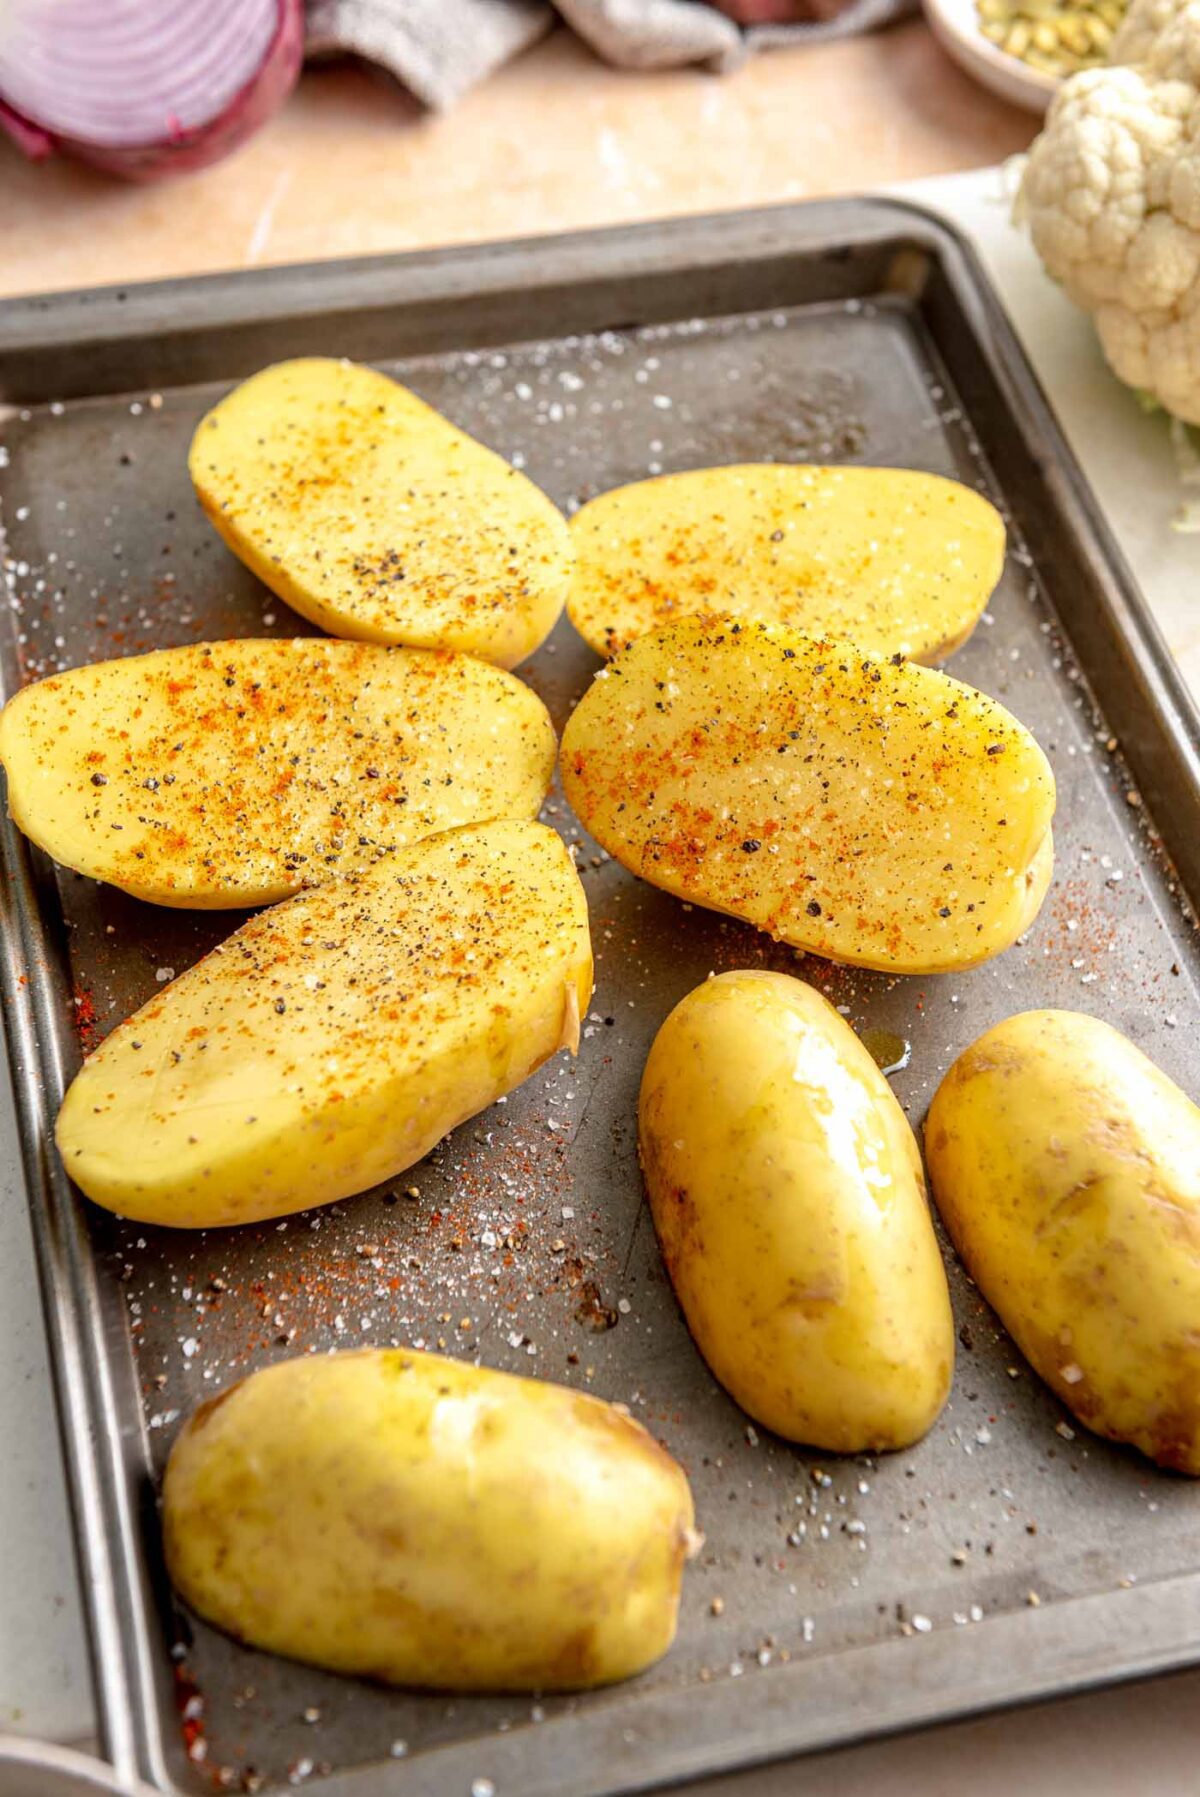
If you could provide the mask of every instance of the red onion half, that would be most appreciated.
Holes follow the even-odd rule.
[[[42,158],[58,150],[129,180],[149,180],[206,166],[245,140],[280,107],[297,80],[303,55],[303,0],[5,0],[0,7],[0,124],[27,155]]]

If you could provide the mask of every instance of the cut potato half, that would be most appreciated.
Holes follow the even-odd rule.
[[[1045,757],[1029,732],[999,704],[937,670],[868,658],[849,645],[815,640],[763,623],[713,625],[687,620],[640,639],[603,669],[567,724],[560,757],[566,794],[585,827],[628,869],[676,895],[744,919],[785,942],[833,960],[896,972],[925,973],[969,967],[1008,947],[1036,916],[1051,875],[1054,780]]]
[[[65,1167],[84,1193],[107,1208],[145,1223],[196,1228],[256,1221],[335,1201],[391,1178],[420,1159],[450,1130],[519,1084],[560,1047],[574,1048],[591,991],[592,967],[586,900],[568,851],[556,833],[537,823],[501,822],[444,833],[369,869],[259,914],[112,1033],[78,1073],[63,1103],[55,1133]]]
[[[930,474],[899,469],[765,464],[724,467],[672,474],[611,490],[582,507],[570,524],[577,559],[568,605],[571,620],[593,649],[607,656],[653,628],[688,615],[757,617],[813,635],[850,640],[867,652],[933,663],[944,659],[970,635],[1002,573],[1006,529],[990,502],[959,483]]]
[[[278,363],[239,385],[203,419],[194,437],[188,465],[202,507],[231,550],[283,601],[333,635],[382,643],[460,650],[509,668],[526,658],[548,634],[565,603],[572,551],[565,521],[550,500],[525,476],[393,380],[373,369],[338,360],[314,358]]]
[[[20,828],[60,863],[154,903],[194,909],[265,904],[374,861],[440,830],[497,817],[533,818],[552,776],[556,738],[545,707],[522,681],[469,657],[310,639],[248,639],[172,649],[76,669],[24,689],[0,712],[0,758],[7,772],[9,810]]]

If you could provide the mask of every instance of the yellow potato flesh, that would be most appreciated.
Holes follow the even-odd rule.
[[[561,1046],[574,1050],[591,989],[592,965],[585,896],[565,846],[555,833],[536,823],[493,823],[437,836],[370,869],[259,914],[110,1035],[73,1080],[59,1115],[56,1137],[66,1170],[89,1197],[120,1214],[159,1225],[202,1227],[265,1219],[342,1198],[390,1178],[423,1157],[448,1131],[520,1083]]]
[[[683,1564],[697,1545],[689,1487],[682,1470],[637,1422],[591,1396],[410,1350],[370,1350],[286,1361],[259,1372],[199,1408],[175,1442],[165,1476],[163,1518],[169,1574],[186,1600],[209,1621],[257,1647],[391,1683],[469,1690],[577,1689],[605,1684],[637,1673],[665,1653],[673,1640]]]
[[[533,818],[553,772],[555,738],[545,707],[522,682],[471,657],[308,639],[242,640],[177,648],[76,669],[22,690],[0,712],[0,758],[6,770],[10,814],[21,829],[60,863],[155,903],[194,909],[265,904],[359,867],[441,830],[496,817]]]
[[[788,943],[827,958],[895,972],[931,972],[968,967],[1008,947],[1035,917],[1051,876],[1054,781],[1044,756],[1026,729],[998,704],[936,670],[871,660],[847,645],[807,639],[777,626],[708,624],[689,619],[637,640],[602,671],[567,723],[560,761],[566,794],[587,830],[628,869],[680,897],[738,916]]]
[[[526,477],[394,381],[370,368],[336,360],[306,359],[271,366],[236,388],[203,419],[193,440],[188,467],[205,512],[232,551],[286,603],[333,635],[374,642],[465,651],[507,668],[527,658],[550,631],[564,604],[572,556],[567,524],[549,499]]]
[[[933,1100],[926,1126],[926,1153],[937,1205],[971,1274],[1037,1372],[1081,1421],[1100,1434],[1132,1444],[1160,1464],[1197,1476],[1200,1467],[1200,1110],[1124,1036],[1098,1019],[1071,1012],[1041,1011],[1014,1016],[987,1032],[953,1064]]]
[[[919,1151],[903,1112],[871,1056],[829,1003],[807,985],[785,975],[750,970],[724,974],[697,988],[675,1008],[656,1036],[641,1083],[639,1149],[663,1256],[692,1334],[715,1375],[753,1419],[791,1439],[841,1453],[899,1448],[926,1434],[949,1395],[954,1359],[953,1323],[944,1271],[928,1211]]]
[[[992,504],[958,482],[909,470],[793,465],[743,465],[672,474],[616,489],[585,504],[570,523],[577,561],[567,605],[572,622],[596,652],[607,655],[665,623],[696,613],[758,618],[813,635],[850,640],[866,652],[936,663],[968,638],[1002,572],[1005,544],[1004,524]]]

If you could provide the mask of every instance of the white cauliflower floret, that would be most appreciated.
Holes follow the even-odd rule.
[[[1113,42],[1113,66],[1081,72],[1064,84],[1029,155],[1018,199],[1018,216],[1026,220],[1042,261],[1075,302],[1093,315],[1104,353],[1120,379],[1150,394],[1176,417],[1200,424],[1200,0],[1135,0]]]

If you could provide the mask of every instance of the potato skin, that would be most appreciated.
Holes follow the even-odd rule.
[[[1143,1054],[1110,1025],[1084,1014],[1047,1010],[1016,1015],[986,1032],[952,1065],[935,1096],[924,1131],[927,1159],[938,1208],[973,1277],[1039,1375],[1082,1422],[1101,1435],[1131,1443],[1161,1465],[1200,1475],[1200,1110]]]
[[[669,1454],[629,1416],[588,1395],[415,1351],[371,1349],[285,1361],[255,1373],[197,1409],[176,1440],[166,1469],[162,1508],[170,1578],[194,1610],[246,1643],[326,1667],[391,1683],[464,1690],[582,1689],[629,1677],[665,1654],[673,1639],[683,1564],[698,1545],[688,1480]]]
[[[900,1106],[868,1052],[826,999],[801,981],[776,973],[740,970],[711,979],[685,997],[662,1025],[646,1064],[639,1109],[640,1156],[664,1259],[693,1336],[713,1372],[751,1417],[790,1439],[839,1452],[900,1448],[924,1436],[947,1400],[954,1366],[954,1331],[945,1275],[928,1208],[918,1148]]]

